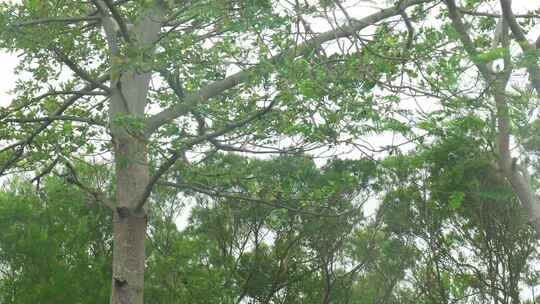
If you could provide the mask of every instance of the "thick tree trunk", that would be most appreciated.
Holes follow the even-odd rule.
[[[146,216],[144,210],[136,211],[136,206],[139,201],[143,191],[148,183],[149,177],[147,162],[146,148],[144,143],[132,137],[127,136],[116,140],[116,162],[117,184],[116,195],[117,205],[114,217],[113,229],[114,235],[113,270],[111,304],[143,304],[145,250],[144,246],[146,227]]]
[[[124,55],[117,44],[118,40],[117,33],[112,27],[107,10],[107,2],[97,1],[103,18],[103,23],[112,55],[111,80],[111,97],[109,107],[110,125],[114,150],[116,181],[115,207],[113,219],[113,263],[112,286],[110,304],[143,304],[145,256],[146,214],[143,205],[143,195],[150,182],[149,174],[147,144],[145,136],[139,126],[139,122],[144,122],[147,97],[151,75],[151,71],[144,71],[142,67],[134,68],[126,68],[126,62],[131,59]],[[143,12],[135,21],[132,31],[123,34],[130,36],[126,47],[145,52],[147,57],[151,56],[152,46],[158,38],[162,22],[162,7],[156,4]],[[122,58],[124,63],[120,63],[118,58]],[[134,61],[135,66],[139,63]]]
[[[146,216],[144,208],[138,208],[145,189],[149,182],[149,172],[146,142],[137,128],[130,125],[132,119],[143,119],[145,103],[150,78],[150,74],[138,74],[134,71],[123,74],[119,80],[120,84],[116,85],[111,98],[110,110],[114,149],[116,180],[116,206],[114,212],[113,232],[114,236],[113,245],[113,275],[112,279],[111,304],[143,304],[145,251],[144,247],[146,228]],[[127,122],[119,124],[115,119],[124,117],[128,118]]]
[[[146,141],[138,128],[133,122],[144,119],[144,112],[150,77],[149,73],[139,74],[135,71],[128,71],[120,76],[118,85],[113,83],[113,92],[110,105],[111,129],[113,137],[116,179],[116,206],[114,211],[113,224],[113,275],[112,279],[111,304],[143,304],[145,250],[144,246],[146,231],[146,216],[144,208],[138,208],[149,181],[149,171]],[[123,118],[126,118],[124,122],[117,122]]]

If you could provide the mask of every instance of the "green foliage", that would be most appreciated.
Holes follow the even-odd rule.
[[[533,239],[533,232],[523,221],[518,201],[507,184],[488,159],[481,159],[479,155],[489,156],[475,137],[474,128],[466,128],[460,123],[460,127],[431,145],[405,155],[393,157],[399,161],[386,163],[396,169],[389,175],[395,175],[393,185],[385,196],[379,215],[386,225],[389,232],[400,239],[414,239],[416,249],[423,247],[426,251],[411,270],[416,283],[409,292],[415,294],[410,297],[416,301],[432,301],[443,302],[468,297],[471,302],[492,297],[486,290],[495,286],[506,296],[515,298],[519,291],[520,278],[530,270],[526,265],[535,263],[537,255]],[[489,280],[495,274],[505,279]],[[477,292],[480,296],[466,296]],[[484,269],[482,265],[495,265]]]
[[[132,132],[141,132],[144,128],[145,124],[144,119],[143,119],[139,117],[135,117],[132,115],[119,115],[115,117],[114,117],[112,121],[116,126],[122,127]]]
[[[11,182],[8,190],[0,194],[0,227],[3,232],[0,237],[0,264],[3,270],[3,274],[0,280],[0,298],[3,303],[86,303],[107,302],[111,285],[103,283],[108,281],[111,275],[111,264],[110,219],[106,212],[83,193],[55,178],[46,180],[42,185],[43,189],[36,193],[28,183],[15,181]]]
[[[291,304],[318,301],[327,294],[338,303],[346,303],[351,288],[357,281],[357,274],[366,267],[354,265],[373,255],[371,235],[374,231],[363,231],[365,223],[353,194],[358,193],[372,182],[372,163],[364,161],[349,161],[335,160],[318,169],[310,158],[298,156],[284,156],[269,160],[258,160],[229,155],[216,155],[207,162],[208,167],[197,168],[193,174],[205,179],[205,184],[211,182],[224,195],[235,189],[235,198],[198,196],[199,205],[193,209],[189,225],[181,233],[158,213],[151,223],[156,229],[152,239],[148,281],[146,294],[149,300],[161,303],[180,297],[194,303],[206,303],[214,301],[222,303],[236,303],[242,299],[249,299],[258,303],[277,301]],[[325,292],[324,286],[329,283],[336,286]],[[348,273],[352,264],[356,268]],[[219,182],[211,176],[219,176]],[[367,250],[365,241],[371,245]],[[329,272],[323,269],[336,269]]]
[[[509,54],[509,50],[504,48],[495,48],[485,53],[480,54],[475,58],[473,59],[482,64],[484,64],[493,61],[497,59],[501,59],[505,57],[505,56]]]

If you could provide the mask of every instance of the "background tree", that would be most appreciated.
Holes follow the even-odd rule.
[[[47,178],[42,185],[42,190],[37,193],[28,182],[13,181],[7,190],[0,195],[0,226],[3,232],[0,238],[0,263],[2,271],[0,282],[0,298],[3,303],[47,303],[70,302],[85,303],[106,302],[110,296],[110,287],[102,282],[109,280],[111,273],[112,250],[110,216],[108,212],[73,185],[66,185],[60,178]]]
[[[422,147],[407,155],[400,155],[387,160],[399,165],[393,175],[394,182],[390,186],[379,214],[389,231],[399,239],[413,242],[422,253],[417,255],[417,262],[411,269],[411,277],[404,279],[412,284],[413,298],[422,303],[472,303],[476,302],[511,303],[521,303],[520,293],[528,278],[536,273],[534,265],[538,257],[535,234],[532,228],[524,224],[518,199],[501,174],[495,171],[489,158],[479,159],[478,155],[488,155],[484,150],[489,148],[483,138],[479,136],[484,128],[483,123],[475,124],[461,120],[445,134],[445,138],[430,146]]]
[[[244,168],[255,176],[249,182],[258,184],[242,197],[232,198],[235,187],[220,190],[221,196],[197,195],[198,202],[185,229],[179,231],[175,222],[182,200],[187,200],[187,189],[182,196],[168,188],[161,188],[156,194],[149,216],[148,238],[146,244],[147,278],[145,282],[145,298],[155,303],[176,303],[180,300],[196,303],[220,302],[225,303],[239,303],[247,300],[257,303],[281,302],[286,303],[326,302],[349,303],[353,289],[359,280],[372,281],[364,278],[378,262],[380,242],[387,244],[375,225],[369,225],[359,209],[364,201],[357,197],[367,194],[375,186],[373,164],[369,161],[333,161],[322,168],[317,168],[311,159],[304,157],[285,157],[269,160],[255,160],[235,156],[237,162],[249,162]],[[49,177],[42,182],[40,189],[33,188],[30,182],[19,182],[5,192],[1,213],[6,233],[0,241],[4,274],[0,279],[0,296],[10,302],[40,301],[44,303],[75,300],[84,303],[107,298],[109,289],[102,281],[110,275],[112,252],[110,218],[105,208],[99,205],[95,199],[59,177]],[[303,204],[325,209],[325,216],[261,204],[269,194],[260,187],[268,187],[297,197],[291,204]],[[97,181],[88,167],[78,167],[79,179],[89,185],[95,185]],[[234,170],[220,173],[222,185],[243,175]],[[215,167],[207,165],[199,169],[201,176],[214,171]],[[260,200],[259,209],[245,203],[248,198]],[[96,208],[100,211],[101,217],[91,217]],[[396,268],[388,267],[388,275],[395,273]],[[215,155],[216,159],[231,158],[225,155]],[[395,259],[395,255],[388,254],[387,260]],[[90,291],[86,291],[87,286],[96,286]]]

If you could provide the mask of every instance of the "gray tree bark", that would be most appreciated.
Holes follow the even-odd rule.
[[[149,169],[148,164],[147,141],[141,131],[131,126],[129,122],[135,120],[144,120],[145,110],[151,75],[150,71],[140,70],[136,68],[125,71],[116,61],[120,58],[125,62],[130,59],[119,52],[118,39],[123,39],[129,48],[136,48],[140,51],[152,52],[162,25],[162,8],[159,3],[142,13],[134,26],[127,26],[105,1],[97,0],[95,3],[99,10],[111,53],[111,96],[109,108],[110,125],[114,150],[116,181],[115,205],[113,219],[113,265],[112,284],[110,304],[143,304],[145,254],[146,216],[144,208],[138,205],[149,182]],[[126,118],[126,124],[118,124],[118,118]]]

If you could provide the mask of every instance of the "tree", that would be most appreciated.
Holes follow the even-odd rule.
[[[485,302],[502,303],[521,303],[520,284],[526,285],[528,277],[535,274],[534,266],[538,258],[534,230],[523,222],[521,207],[517,196],[501,174],[497,174],[491,164],[488,141],[483,138],[484,122],[476,120],[469,121],[460,119],[447,129],[444,137],[428,146],[419,147],[408,154],[395,156],[386,160],[394,164],[396,169],[387,180],[389,190],[385,196],[379,215],[381,222],[385,223],[389,234],[412,243],[421,253],[416,256],[417,263],[409,269],[412,298],[421,303]]]
[[[256,303],[308,303],[317,302],[348,303],[376,303],[378,296],[390,299],[407,267],[414,259],[413,248],[402,244],[399,240],[387,240],[388,235],[381,232],[380,225],[363,217],[360,210],[363,200],[376,187],[375,178],[378,173],[372,161],[333,160],[319,169],[309,157],[285,156],[264,160],[221,154],[216,154],[196,172],[201,176],[215,173],[221,160],[233,158],[234,162],[245,164],[241,168],[253,176],[231,186],[231,181],[237,181],[247,173],[234,170],[225,174],[223,169],[212,188],[218,189],[222,196],[196,195],[198,202],[185,229],[178,230],[175,223],[177,213],[190,190],[184,189],[182,197],[168,187],[157,188],[149,214],[146,263],[145,300],[154,303],[175,303],[180,300],[191,303],[239,303],[245,301]],[[29,181],[17,180],[4,190],[0,199],[0,224],[4,232],[0,238],[0,264],[4,273],[0,278],[0,300],[9,303],[51,303],[76,301],[82,303],[106,301],[110,287],[102,283],[110,277],[112,252],[110,214],[96,200],[61,177],[53,176],[44,179],[36,189]],[[91,171],[92,167],[77,165],[78,178],[86,185],[97,185],[106,172]],[[283,193],[282,199],[289,209],[260,204],[257,209],[246,203],[247,198],[263,202],[273,193]],[[325,215],[309,213],[294,208],[300,204],[323,210]],[[227,188],[236,189],[234,197]],[[237,197],[244,191],[243,200]],[[387,288],[379,289],[381,283]]]
[[[219,174],[220,180],[212,179],[213,185],[204,186],[208,193],[197,197],[202,204],[194,209],[190,224],[176,241],[200,245],[188,246],[183,250],[168,250],[168,254],[156,257],[155,263],[165,263],[166,272],[157,276],[155,280],[176,281],[183,276],[188,283],[169,286],[171,293],[183,293],[181,297],[190,302],[205,302],[240,303],[247,300],[254,303],[278,302],[283,303],[326,302],[346,303],[345,298],[373,252],[365,247],[375,246],[375,241],[369,238],[371,233],[365,233],[366,242],[355,242],[357,232],[363,231],[365,219],[360,215],[361,199],[369,193],[373,185],[373,176],[376,172],[371,161],[350,161],[334,160],[319,169],[309,157],[284,156],[267,160],[256,160],[239,156],[216,154],[197,170],[199,179],[206,179],[211,175]],[[280,208],[264,203],[274,196],[280,196]],[[237,165],[232,172],[223,168],[224,159]],[[186,191],[194,191],[185,185],[176,184]],[[253,208],[248,202],[257,202],[259,207]],[[178,269],[176,265],[186,265],[186,270]],[[319,213],[307,212],[318,209]],[[190,246],[197,251],[188,251]],[[209,189],[217,189],[216,194]]]
[[[2,270],[0,280],[0,300],[4,303],[87,303],[106,302],[110,295],[110,287],[102,283],[111,277],[112,250],[110,216],[106,209],[92,201],[88,196],[73,185],[66,185],[62,178],[47,178],[42,185],[42,189],[37,194],[31,184],[20,180],[10,183],[9,188],[0,194],[0,227],[2,231],[0,238],[0,266]]]
[[[0,114],[3,123],[0,173],[42,170],[36,173],[36,179],[53,171],[69,175],[71,180],[112,210],[113,217],[114,245],[111,303],[143,303],[146,218],[145,206],[156,183],[172,180],[196,159],[192,153],[207,154],[217,150],[263,153],[276,152],[278,140],[284,136],[299,136],[302,144],[291,144],[281,152],[303,151],[312,143],[346,141],[339,136],[347,129],[350,136],[385,128],[403,128],[392,118],[379,117],[375,127],[355,122],[343,123],[353,117],[370,120],[378,113],[369,102],[357,107],[349,106],[363,97],[358,87],[372,88],[378,78],[394,74],[397,63],[376,65],[382,61],[368,52],[370,41],[364,51],[356,35],[359,31],[393,16],[403,15],[406,8],[428,2],[424,0],[407,0],[358,20],[351,19],[334,30],[318,34],[311,31],[305,18],[325,10],[326,2],[279,7],[270,1],[126,1],[94,0],[89,2],[29,1],[2,4],[2,48],[23,55],[18,71],[30,73],[31,79],[17,83],[15,101]],[[88,161],[92,157],[102,157],[106,163],[112,153],[114,173],[109,185],[115,189],[113,198],[80,182],[72,164],[76,158]],[[358,48],[356,52],[327,54],[322,44],[349,37]],[[345,110],[339,115],[332,110],[336,106]],[[373,71],[363,71],[368,65]]]
[[[507,89],[511,77],[517,68],[524,67],[529,75],[530,87],[540,93],[540,69],[538,62],[537,46],[530,43],[525,36],[525,30],[517,21],[512,11],[511,0],[500,0],[501,13],[496,30],[493,34],[493,38],[482,44],[477,43],[478,39],[472,39],[465,26],[458,8],[454,0],[445,1],[453,28],[471,62],[475,65],[486,87],[488,95],[492,97],[495,102],[495,117],[497,124],[497,165],[510,183],[518,196],[527,214],[528,219],[540,234],[540,206],[529,177],[528,167],[518,164],[518,159],[513,157],[511,151],[511,134],[517,130],[513,126],[516,119],[523,119],[523,107],[535,107],[527,100],[523,104],[519,105],[519,98],[530,99],[530,95],[525,92],[512,92]],[[522,50],[521,58],[517,62],[512,57],[511,46],[513,40]],[[495,64],[496,60],[503,61]]]

